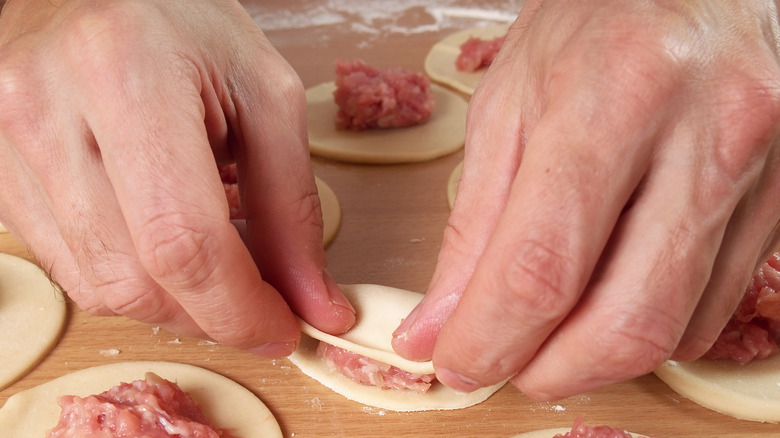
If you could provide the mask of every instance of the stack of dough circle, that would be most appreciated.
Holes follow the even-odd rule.
[[[209,421],[217,428],[229,431],[233,436],[281,438],[282,434],[278,423],[267,407],[252,392],[230,379],[202,368],[190,365],[168,362],[121,362],[84,369],[68,374],[10,397],[0,411],[0,437],[45,437],[47,432],[59,422],[61,410],[57,403],[58,396],[75,395],[81,397],[102,393],[119,384],[144,379],[146,372],[152,372],[163,378],[176,383],[200,405]]]
[[[42,360],[54,346],[60,338],[66,318],[66,305],[63,295],[38,266],[21,258],[5,254],[0,254],[0,390],[25,374]]]
[[[414,307],[421,301],[422,294],[390,287],[370,284],[340,285],[345,295],[356,309],[357,322],[349,332],[337,337],[320,331],[301,321],[302,337],[300,347],[290,356],[290,360],[306,374],[338,393],[354,401],[374,407],[396,411],[412,411],[458,409],[481,403],[503,386],[504,382],[469,393],[455,391],[435,381],[430,389],[424,393],[406,389],[402,390],[383,389],[358,383],[329,368],[325,362],[316,355],[319,340],[416,374],[431,374],[435,372],[431,362],[415,362],[402,358],[395,353],[391,344],[393,332]]]
[[[428,161],[453,153],[463,147],[465,140],[465,130],[467,102],[457,94],[442,87],[431,85],[437,105],[429,120],[423,124],[403,128],[381,129],[373,129],[362,131],[338,130],[335,125],[335,119],[338,109],[333,97],[333,91],[337,88],[334,82],[328,82],[306,89],[307,109],[307,118],[311,154],[344,162],[386,164]]]
[[[470,28],[450,35],[433,45],[427,55],[424,62],[424,70],[433,81],[450,86],[457,90],[470,95],[474,92],[485,72],[485,68],[472,72],[464,72],[457,70],[455,63],[461,51],[460,46],[472,37],[486,40],[505,35],[509,28],[509,24],[500,24],[491,26]]]

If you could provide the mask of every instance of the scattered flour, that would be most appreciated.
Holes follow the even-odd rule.
[[[266,9],[260,2],[247,5],[247,10],[259,26],[266,31],[309,29],[325,26],[348,26],[352,32],[367,34],[381,34],[394,33],[407,35],[482,24],[513,21],[522,6],[523,0],[496,0],[487,8],[474,7],[473,2],[461,0],[395,0],[391,2],[374,0],[327,0],[316,3],[309,2],[303,7],[291,5],[289,9],[283,11]]]
[[[374,415],[384,416],[387,415],[387,411],[383,409],[375,409],[371,407],[367,406],[362,407],[362,411],[369,414]]]
[[[99,355],[105,357],[112,357],[116,356],[121,353],[119,349],[106,349],[104,350],[99,350]]]

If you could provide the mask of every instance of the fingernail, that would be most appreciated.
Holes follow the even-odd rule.
[[[344,308],[356,315],[356,311],[350,302],[346,298],[340,290],[337,283],[326,269],[323,272],[323,279],[329,295],[330,303]]]
[[[452,370],[447,368],[437,368],[436,373],[437,379],[446,386],[457,391],[466,392],[472,392],[482,387],[478,382]]]
[[[297,342],[281,342],[279,343],[270,343],[262,345],[249,349],[249,352],[264,358],[277,358],[289,356],[297,347]]]
[[[418,305],[403,319],[397,329],[393,333],[393,338],[397,338],[402,339],[406,337],[408,332],[414,324],[416,320],[419,313],[420,306]]]

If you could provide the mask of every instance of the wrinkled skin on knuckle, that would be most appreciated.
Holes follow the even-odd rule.
[[[646,306],[635,311],[628,311],[617,309],[611,314],[607,308],[603,310],[608,317],[609,324],[594,335],[593,348],[589,350],[594,357],[593,362],[601,371],[602,375],[616,381],[635,377],[649,373],[659,365],[670,358],[677,345],[680,336],[678,328],[685,325],[669,314],[665,309]]]
[[[163,284],[166,289],[170,286],[179,289],[190,290],[198,287],[212,272],[216,264],[211,248],[213,236],[212,231],[208,226],[201,224],[190,215],[182,213],[170,213],[154,217],[140,229],[136,245],[140,261],[152,278]]]
[[[574,260],[553,249],[546,243],[534,240],[527,240],[514,247],[512,252],[504,255],[505,260],[500,265],[505,267],[497,280],[496,287],[503,291],[508,297],[507,305],[515,309],[516,315],[533,315],[538,318],[551,321],[562,319],[573,306],[578,297],[579,287],[574,279],[580,278],[575,271]]]
[[[102,297],[103,304],[113,312],[120,315],[127,315],[137,320],[147,322],[157,322],[166,321],[174,316],[170,314],[162,314],[163,308],[160,295],[163,291],[155,287],[150,288],[148,284],[141,284],[133,278],[124,278],[93,285],[92,289],[94,293]]]

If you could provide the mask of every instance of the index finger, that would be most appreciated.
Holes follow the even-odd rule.
[[[256,65],[250,63],[235,85],[236,121],[239,128],[237,165],[242,205],[245,209],[248,245],[265,279],[279,290],[296,314],[314,326],[326,332],[340,334],[349,329],[355,322],[354,310],[326,269],[326,260],[323,242],[323,223],[321,207],[310,158],[306,125],[306,109],[304,89],[300,80],[292,69],[265,39],[260,39],[252,59],[258,60]]]

